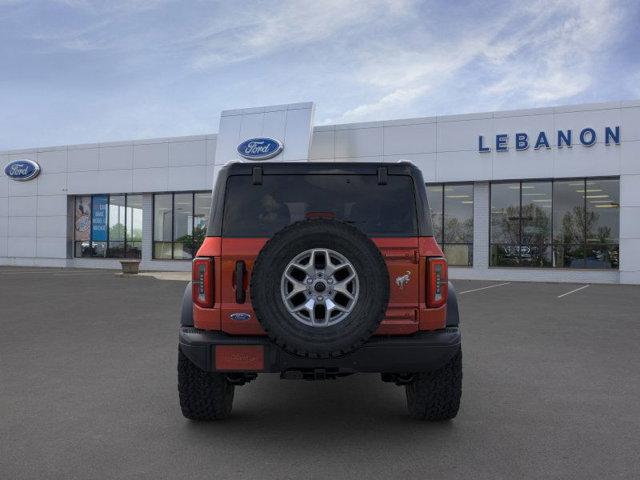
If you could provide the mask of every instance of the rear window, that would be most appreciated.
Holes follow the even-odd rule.
[[[412,176],[389,175],[387,184],[379,186],[377,175],[315,175],[264,175],[260,185],[253,185],[251,176],[230,176],[227,183],[222,232],[224,236],[241,237],[269,237],[289,224],[312,217],[330,217],[352,224],[370,236],[417,236],[416,207]]]

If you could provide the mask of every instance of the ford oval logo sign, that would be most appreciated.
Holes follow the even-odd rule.
[[[13,180],[20,181],[27,181],[37,177],[40,172],[40,165],[33,161],[26,159],[12,161],[6,165],[4,171],[7,176]]]
[[[252,138],[241,143],[237,148],[239,154],[246,159],[253,160],[265,160],[277,156],[283,149],[283,145],[280,141],[270,138]]]

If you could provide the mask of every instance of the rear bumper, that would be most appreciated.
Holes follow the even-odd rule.
[[[303,358],[287,353],[266,337],[260,336],[232,336],[219,332],[201,330],[191,327],[181,327],[179,335],[179,347],[188,358],[202,370],[211,371],[281,372],[290,371],[309,371],[320,370],[336,373],[370,372],[391,373],[402,373],[428,371],[434,370],[444,365],[459,351],[461,344],[461,334],[458,326],[431,332],[423,332],[408,336],[395,336],[373,337],[359,349],[343,357],[330,359],[319,359]]]

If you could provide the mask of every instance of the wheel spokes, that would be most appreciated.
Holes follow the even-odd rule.
[[[308,276],[313,275],[314,271],[313,264],[311,260],[305,265],[299,263],[295,263],[291,264],[291,267],[299,270],[303,272]]]
[[[311,312],[312,312],[315,305],[315,302],[313,298],[309,298],[307,301],[296,306],[291,309],[292,312],[299,312],[303,310],[306,310],[311,316]]]
[[[298,255],[288,264],[283,273],[281,284],[282,298],[288,311],[299,321],[307,325],[321,327],[330,326],[343,320],[353,309],[357,301],[359,289],[357,275],[353,265],[342,254],[326,248],[314,248],[303,252]]]
[[[346,312],[349,310],[348,309],[334,302],[330,299],[329,298],[326,302],[327,310],[329,317],[331,316],[331,312],[335,310],[339,311],[340,312]]]
[[[297,283],[291,282],[292,287],[291,291],[287,294],[285,298],[289,300],[299,293],[307,291],[306,290],[306,285],[302,283]]]
[[[354,294],[348,288],[350,284],[355,278],[355,274],[352,273],[345,279],[337,283],[333,286],[334,290],[344,295],[350,299],[350,300],[354,300],[355,298]]]
[[[340,270],[344,268],[351,266],[347,263],[340,263],[336,265],[335,265],[331,262],[327,264],[326,270],[326,274],[328,277],[333,275]]]

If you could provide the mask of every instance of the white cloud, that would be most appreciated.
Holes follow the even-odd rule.
[[[375,90],[385,92],[380,97],[351,109],[342,114],[340,121],[356,121],[378,115],[394,116],[400,114],[403,108],[425,95],[434,93],[462,68],[475,58],[481,52],[486,40],[478,38],[473,41],[462,40],[458,42],[444,41],[418,52],[399,51],[389,47],[378,47],[376,57],[367,62],[355,73],[359,80]]]
[[[482,24],[483,19],[477,19],[469,25],[462,25],[458,34],[444,39],[427,37],[420,48],[408,49],[403,41],[387,41],[384,47],[376,45],[364,53],[361,67],[353,73],[352,79],[370,88],[369,99],[344,112],[339,121],[355,121],[369,119],[375,115],[401,115],[408,105],[428,96],[441,96],[458,84],[470,82],[478,86],[477,101],[483,105],[509,102],[515,94],[523,101],[539,105],[562,101],[585,92],[593,82],[594,70],[597,55],[616,38],[616,31],[621,19],[611,2],[606,0],[588,1],[573,0],[569,2],[540,1],[527,5],[518,2],[514,7],[503,9],[506,13],[494,19],[489,27]]]
[[[375,115],[390,111],[398,107],[405,106],[421,96],[428,91],[428,86],[409,88],[401,88],[397,89],[378,100],[372,103],[363,104],[356,107],[343,113],[340,119],[342,121],[354,121],[363,118],[370,118]]]
[[[484,89],[484,94],[507,96],[519,91],[524,93],[531,101],[538,103],[557,102],[579,94],[588,89],[592,82],[595,57],[615,37],[614,30],[621,19],[609,1],[572,1],[557,6],[544,1],[536,4],[530,13],[541,12],[532,24],[525,25],[516,36],[498,41],[498,50],[505,45],[512,45],[510,53],[499,58],[488,56],[494,63],[497,72],[501,78]],[[562,20],[554,22],[557,17]]]
[[[248,105],[316,100],[318,121],[345,122],[539,106],[570,102],[640,97],[634,28],[639,8],[635,4],[593,0],[545,1],[452,2],[444,0],[269,0],[180,2],[173,0],[112,1],[58,0],[47,2],[17,2],[0,0],[3,44],[0,60],[12,67],[5,69],[0,97],[8,113],[0,124],[11,146],[81,142],[147,136],[165,136],[215,130],[215,118],[221,109]],[[38,118],[42,125],[57,125],[60,129],[44,128],[35,136],[32,118]],[[618,50],[608,55],[613,44]]]
[[[278,1],[271,9],[246,9],[247,13],[233,18],[233,24],[215,22],[195,35],[194,43],[199,44],[199,51],[193,60],[194,67],[204,69],[261,57],[275,52],[329,39],[335,39],[340,32],[352,28],[369,25],[381,20],[390,21],[394,18],[399,18],[406,14],[413,2],[408,0],[353,0],[349,2],[342,0],[324,0],[320,2],[305,2],[303,9],[300,2],[295,0]]]
[[[101,14],[107,14],[117,12],[123,13],[124,12],[130,13],[134,12],[147,11],[158,7],[171,1],[172,0],[110,0],[106,2],[87,0],[54,0],[54,2],[69,8],[82,10],[88,13]]]

